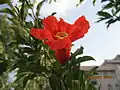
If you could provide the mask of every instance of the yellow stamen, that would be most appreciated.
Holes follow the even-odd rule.
[[[68,33],[64,32],[60,32],[56,33],[56,36],[54,36],[58,39],[63,39],[67,37],[68,37]]]

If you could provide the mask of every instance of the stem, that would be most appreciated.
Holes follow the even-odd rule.
[[[45,54],[47,57],[52,66],[55,67],[53,64],[53,62],[52,62],[50,57],[48,53],[49,52],[49,48],[48,50],[44,52],[47,54]]]

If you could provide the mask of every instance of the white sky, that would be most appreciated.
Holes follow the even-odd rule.
[[[95,8],[92,4],[92,0],[88,0],[83,3],[83,4],[78,7],[76,7],[76,0],[59,0],[59,2],[54,3],[50,4],[46,3],[44,4],[41,10],[41,16],[47,16],[51,14],[53,12],[57,12],[56,16],[64,18],[67,22],[72,23],[79,17],[82,15],[85,15],[87,19],[90,23],[91,27],[90,27],[89,31],[84,38],[81,39],[74,42],[74,48],[73,46],[72,51],[74,51],[82,45],[84,48],[84,55],[88,55],[92,56],[97,60],[95,61],[91,61],[83,63],[82,65],[99,65],[103,63],[105,59],[110,59],[114,58],[117,54],[120,54],[120,41],[119,43],[120,37],[119,22],[114,24],[110,26],[108,30],[107,31],[106,26],[104,22],[96,23],[94,22],[98,19],[98,15],[97,17],[96,13],[99,9],[100,11],[102,6],[101,6],[100,2],[97,2]]]

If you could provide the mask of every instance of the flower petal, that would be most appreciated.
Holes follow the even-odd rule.
[[[66,48],[70,48],[71,46],[71,40],[68,38],[63,38],[65,39],[52,40],[53,41],[49,42],[49,45],[52,50],[56,50]]]
[[[43,20],[44,28],[48,30],[53,34],[56,32],[57,32],[58,28],[58,22],[56,18],[57,17],[51,16],[49,16]]]
[[[53,38],[51,34],[48,30],[41,29],[31,28],[30,33],[31,35],[40,40],[45,40],[46,39],[50,41],[54,39]]]
[[[90,28],[89,23],[86,19],[85,16],[81,16],[83,17],[79,17],[74,23],[74,25],[78,26],[79,27],[80,26],[82,28],[89,29]],[[89,31],[85,30],[85,32],[83,29],[82,32],[87,33]]]
[[[71,33],[71,41],[74,41],[78,39],[83,37],[85,33],[86,34],[87,33],[90,26],[89,27],[89,23],[84,16],[80,17],[75,21],[75,23],[73,25],[73,26],[70,33]]]
[[[67,32],[67,34],[70,29],[72,25],[66,22],[61,18],[60,19],[60,20],[58,24],[59,26],[59,31],[63,32]]]
[[[59,62],[59,63],[63,64],[69,60],[70,56],[70,49],[66,49],[65,48],[55,51],[55,55],[57,59]]]

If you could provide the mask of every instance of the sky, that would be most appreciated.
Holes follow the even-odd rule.
[[[95,21],[97,21],[99,17],[96,15],[97,11],[101,10],[102,4],[101,6],[100,0],[97,0],[97,1],[95,6],[92,5],[92,0],[87,0],[77,7],[76,8],[76,4],[77,0],[57,0],[57,2],[54,2],[50,4],[46,2],[47,3],[44,3],[41,9],[40,13],[41,17],[47,17],[47,16],[52,14],[53,12],[57,12],[56,17],[61,18],[63,18],[66,22],[70,23],[74,23],[75,20],[79,17],[83,15],[85,16],[90,23],[90,27],[89,31],[85,36],[85,37],[74,42],[73,41],[74,45],[72,48],[72,52],[76,51],[75,50],[81,46],[85,47],[84,48],[84,52],[83,55],[86,55],[94,57],[96,61],[92,61],[86,62],[81,64],[84,65],[88,65],[86,66],[95,65],[101,65],[104,61],[106,59],[110,59],[114,58],[117,54],[120,54],[120,43],[119,41],[120,37],[119,22],[116,23],[112,25],[107,29],[105,23],[106,22],[95,23]],[[16,3],[15,1],[14,5]]]

